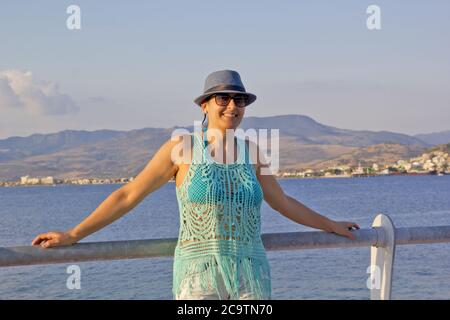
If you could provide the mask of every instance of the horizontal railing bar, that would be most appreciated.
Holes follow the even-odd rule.
[[[397,228],[395,229],[396,235],[396,245],[419,244],[449,242],[450,226],[434,226],[432,227],[419,227]]]
[[[177,240],[176,238],[168,238],[164,239],[155,239],[97,242],[79,243],[69,246],[45,249],[38,246],[28,246],[0,247],[0,267],[79,262],[103,260],[136,259],[140,258],[167,257],[173,256]],[[352,231],[357,240],[353,240],[334,234],[320,231],[277,233],[267,233],[261,235],[265,249],[269,251],[282,250],[290,250],[357,247],[384,246],[384,232],[381,227]],[[450,226],[433,226],[429,227],[396,228],[396,245],[429,243],[450,242]]]
[[[300,232],[274,233],[267,233],[262,235],[264,246],[268,251],[285,250],[294,250],[311,249],[328,248],[351,247],[368,247],[374,245],[378,245],[378,239],[383,232],[383,230],[378,228],[372,228],[370,229],[363,229],[352,231],[356,239],[352,240],[335,234],[320,231]]]
[[[137,240],[115,241],[101,242],[79,243],[69,246],[49,248],[45,249],[38,246],[28,246],[6,247],[0,248],[0,267],[26,265],[65,263],[90,261],[97,260],[109,260],[132,259],[170,256],[173,255],[177,239],[173,238],[167,239],[153,239]]]

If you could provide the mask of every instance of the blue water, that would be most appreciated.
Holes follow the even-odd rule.
[[[285,192],[320,213],[338,220],[352,220],[368,228],[376,214],[380,212],[391,215],[396,226],[450,225],[450,176],[393,176],[389,177],[279,180]],[[68,264],[0,268],[0,299],[171,299],[172,269],[172,258],[145,259],[78,263],[81,269],[81,290],[69,290],[66,286]],[[369,291],[366,286],[367,275],[366,270],[370,263],[370,248],[353,248],[349,249],[336,249],[268,252],[272,273],[273,299],[369,299]],[[112,192],[121,185],[102,185],[39,187],[0,188],[0,246],[28,245],[38,233],[53,230],[66,230],[75,225],[91,212]],[[450,244],[398,246],[395,259],[392,295],[393,299],[450,299]],[[178,227],[178,212],[173,183],[168,183],[148,197],[124,217],[82,241],[97,241],[152,238],[177,237]],[[279,232],[311,230],[284,217],[264,204],[262,210],[262,232]]]

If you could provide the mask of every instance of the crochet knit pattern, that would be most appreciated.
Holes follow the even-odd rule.
[[[243,282],[247,291],[252,293],[256,299],[269,299],[271,294],[271,281],[270,268],[260,234],[261,225],[260,210],[263,194],[253,166],[250,162],[248,147],[243,139],[237,138],[238,155],[236,163],[222,164],[213,161],[207,150],[206,130],[204,130],[202,139],[200,133],[194,132],[192,136],[193,142],[193,156],[188,172],[180,186],[176,187],[176,192],[180,215],[180,225],[178,241],[175,250],[173,269],[173,297],[180,293],[182,281],[189,281],[188,290],[192,290],[192,282],[188,280],[193,276],[199,277],[202,290],[213,288],[219,294],[216,271],[220,272],[230,299],[239,299],[239,288]]]

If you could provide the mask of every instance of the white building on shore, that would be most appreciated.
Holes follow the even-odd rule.
[[[28,175],[24,176],[23,175],[20,179],[20,184],[23,185],[28,185],[47,184],[51,185],[55,183],[55,179],[51,176],[50,176],[43,178],[33,178]]]

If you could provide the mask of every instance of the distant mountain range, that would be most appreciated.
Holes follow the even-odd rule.
[[[434,145],[443,144],[447,144],[450,140],[450,130],[447,131],[437,132],[426,134],[418,134],[414,136],[414,137],[419,139],[429,144]]]
[[[36,134],[26,137],[11,137],[0,141],[0,180],[15,180],[24,175],[37,176],[52,176],[60,178],[81,177],[129,177],[138,174],[165,140],[169,139],[173,130],[180,127],[172,128],[149,128],[127,131],[106,130],[88,131],[78,131],[68,130],[50,134]],[[246,117],[240,126],[244,129],[252,128],[259,129],[280,129],[280,170],[316,168],[341,164],[353,164],[359,161],[375,161],[381,163],[417,155],[441,141],[450,142],[449,131],[440,134],[436,133],[413,136],[385,131],[362,131],[341,129],[321,124],[306,115],[288,115],[265,117]],[[185,127],[191,131],[194,127]]]

